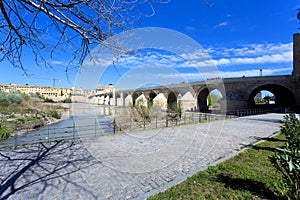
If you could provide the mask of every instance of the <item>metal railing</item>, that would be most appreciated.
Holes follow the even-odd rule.
[[[252,109],[246,109],[230,111],[227,111],[227,115],[231,115],[239,117],[247,116],[252,115],[256,115],[270,113],[275,111],[275,109],[271,108],[256,108]]]
[[[242,110],[228,111],[226,115],[224,114],[203,113],[195,112],[185,112],[180,115],[178,113],[162,112],[156,114],[150,117],[146,117],[137,119],[132,116],[119,117],[111,119],[106,119],[106,121],[99,121],[98,118],[79,118],[77,121],[72,118],[66,119],[70,122],[62,127],[56,127],[55,124],[44,126],[42,128],[42,123],[39,121],[32,121],[30,126],[15,122],[0,122],[0,127],[6,126],[9,127],[10,131],[1,133],[0,134],[12,134],[13,136],[5,140],[0,140],[0,148],[6,146],[16,146],[41,142],[48,142],[67,139],[75,139],[84,137],[99,136],[99,135],[112,134],[117,132],[132,131],[137,131],[142,130],[176,126],[189,124],[206,122],[244,116],[262,114],[274,111],[273,109],[267,109],[259,108],[257,109],[246,109]],[[30,131],[22,129],[29,127],[41,127]]]
[[[0,142],[0,147],[10,147],[36,143],[43,142],[48,142],[67,139],[76,139],[86,137],[96,136],[108,134],[113,134],[113,129],[110,125],[110,119],[102,120],[102,121],[97,118],[88,118],[80,119],[85,121],[81,123],[79,118],[77,121],[72,118],[69,118],[67,124],[60,127],[56,125],[61,122],[59,122],[56,124],[52,124],[32,130],[20,130],[20,124],[16,123],[8,123],[15,127],[13,132],[10,133],[12,136],[6,139],[2,139]],[[6,135],[6,132],[2,133]]]
[[[220,114],[205,113],[193,112],[185,112],[180,115],[176,113],[170,113],[162,112],[156,115],[148,117],[142,117],[138,120],[131,116],[114,118],[113,124],[114,132],[133,131],[161,128],[168,127],[183,125],[188,124],[199,123],[217,120],[228,118],[232,118],[232,116],[228,116]]]

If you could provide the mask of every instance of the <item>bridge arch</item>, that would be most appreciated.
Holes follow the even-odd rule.
[[[132,95],[132,103],[133,107],[135,107],[137,98],[141,95],[140,94],[136,92],[135,91]]]
[[[168,95],[167,100],[167,106],[168,110],[174,110],[174,109],[177,104],[177,97],[174,92],[170,92]]]
[[[153,102],[154,98],[158,95],[153,91],[152,91],[147,95],[148,97],[148,106],[152,106],[153,104]]]
[[[198,93],[197,100],[198,111],[201,112],[206,112],[211,110],[209,103],[210,105],[210,101],[208,98],[211,93],[211,92],[216,91],[220,95],[219,100],[219,107],[217,108],[212,108],[216,110],[221,110],[221,101],[225,96],[224,91],[217,87],[218,86],[210,85],[209,87],[205,87],[200,89]]]
[[[285,109],[294,109],[296,100],[295,96],[291,90],[281,85],[277,84],[265,84],[267,85],[262,85],[258,87],[253,90],[252,91],[249,96],[249,101],[251,108],[255,108],[259,107],[266,108],[273,108],[281,112],[285,111]],[[273,104],[257,105],[254,100],[255,96],[261,91],[264,91],[262,90],[268,91],[273,94],[274,94],[275,98],[275,103]]]

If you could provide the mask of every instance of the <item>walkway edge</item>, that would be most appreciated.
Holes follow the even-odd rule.
[[[238,151],[236,151],[220,159],[213,161],[215,162],[210,163],[206,166],[201,167],[199,170],[193,171],[183,176],[177,178],[172,181],[169,182],[164,185],[163,185],[140,196],[133,199],[134,200],[143,200],[160,192],[161,192],[165,191],[171,187],[179,184],[186,180],[187,178],[191,177],[199,172],[207,170],[210,167],[215,166],[231,158],[236,156],[241,153],[249,149],[251,149],[255,146],[261,143],[267,141],[263,139],[260,139],[258,140],[252,144],[251,143],[246,146]],[[268,136],[267,138],[272,138],[276,136],[281,133],[278,131]]]

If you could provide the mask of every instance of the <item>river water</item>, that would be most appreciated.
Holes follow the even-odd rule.
[[[47,142],[64,139],[70,139],[84,137],[95,136],[107,134],[113,134],[114,131],[110,124],[111,124],[111,119],[112,113],[114,110],[112,107],[78,103],[66,105],[70,108],[67,113],[63,113],[66,119],[60,121],[37,129],[28,131],[22,135],[11,137],[6,140],[0,142],[0,148],[10,146],[17,146],[27,144],[31,144],[41,142]]]

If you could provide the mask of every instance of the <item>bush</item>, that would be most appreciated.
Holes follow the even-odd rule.
[[[179,101],[176,105],[175,103],[173,110],[174,108],[174,111],[179,118],[181,119],[182,113],[182,107],[180,102]]]
[[[61,114],[55,110],[49,110],[48,113],[49,116],[54,118],[59,119],[61,118]]]
[[[61,102],[64,103],[72,103],[72,101],[70,97],[69,97],[65,99]]]
[[[135,108],[140,117],[144,119],[150,119],[150,116],[149,109],[143,99],[139,99],[136,103]]]
[[[53,100],[48,98],[44,98],[44,102],[47,103],[54,103],[54,101]]]
[[[3,91],[0,91],[0,104],[3,106],[7,106],[11,104],[19,104],[21,103],[23,99],[21,95],[21,94],[15,92],[11,92],[7,93]]]
[[[14,130],[14,125],[12,124],[5,123],[3,124],[0,120],[0,140],[4,139],[8,139],[6,138],[10,137],[11,134]]]
[[[284,147],[278,148],[274,155],[271,156],[270,159],[271,162],[278,172],[282,173],[282,178],[279,179],[274,185],[278,191],[279,195],[288,197],[288,199],[295,199],[300,200],[300,121],[296,118],[289,116],[284,116],[285,120],[281,129],[282,135],[283,133],[287,140]]]

